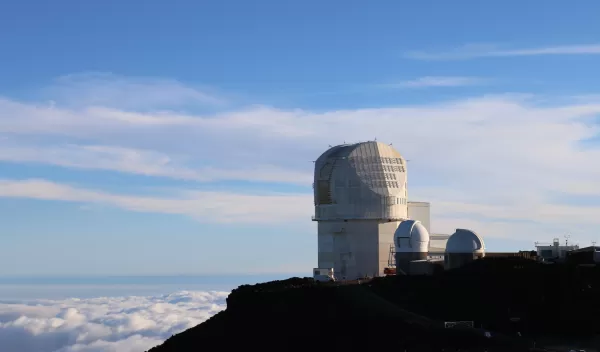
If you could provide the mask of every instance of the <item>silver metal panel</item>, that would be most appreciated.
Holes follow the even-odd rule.
[[[447,242],[450,237],[450,235],[444,234],[430,234],[429,249],[430,256],[432,254],[443,254],[445,251]]]
[[[419,220],[422,224],[427,230],[429,232],[431,231],[430,226],[430,203],[426,202],[408,202],[408,215],[409,219],[415,220]]]
[[[430,234],[430,240],[432,240],[447,241],[449,239],[450,235],[434,234]]]

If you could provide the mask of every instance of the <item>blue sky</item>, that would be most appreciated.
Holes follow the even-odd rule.
[[[25,0],[0,4],[0,275],[181,274],[303,272],[316,265],[316,225],[312,223],[311,162],[331,144],[374,139],[391,142],[409,160],[409,199],[432,202],[432,230],[448,234],[458,227],[472,228],[485,236],[488,250],[531,248],[534,241],[571,234],[571,239],[586,245],[598,237],[600,194],[597,140],[600,91],[596,73],[600,58],[600,27],[597,2],[581,1],[574,7],[558,1],[505,1],[500,3],[421,1],[418,5],[386,0],[369,5],[358,1],[303,2],[262,1],[154,1],[50,2]]]

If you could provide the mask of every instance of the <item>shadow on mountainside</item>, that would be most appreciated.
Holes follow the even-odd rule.
[[[200,325],[172,337],[150,352],[195,351],[204,348],[217,348],[222,349],[243,347],[266,351],[309,350],[352,350],[380,348],[390,348],[396,351],[470,350],[475,351],[525,351],[535,341],[551,334],[565,342],[582,341],[598,331],[598,324],[591,318],[599,311],[594,301],[598,295],[598,282],[600,278],[597,269],[579,269],[558,265],[545,265],[518,259],[484,259],[460,269],[446,272],[433,276],[402,276],[379,278],[360,285],[319,284],[308,278],[295,278],[250,286],[245,285],[233,290],[227,300],[227,308]],[[443,321],[474,320],[475,329],[444,329]],[[491,338],[485,336],[485,331],[492,331]]]

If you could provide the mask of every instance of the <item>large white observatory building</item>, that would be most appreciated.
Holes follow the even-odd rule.
[[[399,270],[405,271],[409,270],[410,262],[424,260],[432,256],[444,256],[448,235],[430,235],[430,208],[427,202],[408,202],[406,160],[390,145],[374,141],[358,143],[335,146],[324,152],[315,162],[314,179],[314,197],[315,213],[313,220],[318,222],[318,268],[333,268],[335,277],[348,280],[369,276],[382,276],[390,261],[390,248],[394,249],[394,258]]]

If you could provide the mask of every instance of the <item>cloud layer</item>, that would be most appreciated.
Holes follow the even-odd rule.
[[[560,236],[566,231],[577,231],[574,236],[586,241],[592,239],[600,204],[600,168],[595,161],[600,157],[595,141],[600,130],[594,119],[600,112],[599,97],[591,93],[585,97],[548,97],[533,95],[485,95],[429,104],[347,110],[315,111],[256,105],[210,113],[164,110],[144,111],[114,107],[109,101],[102,106],[81,106],[33,104],[6,98],[0,100],[0,161],[39,163],[91,170],[98,169],[204,183],[226,180],[249,182],[244,190],[200,192],[189,185],[139,195],[133,185],[131,195],[78,184],[67,184],[58,180],[6,178],[0,182],[0,196],[70,201],[82,203],[100,203],[135,211],[185,214],[204,221],[271,223],[275,221],[307,222],[312,210],[311,184],[313,161],[331,144],[378,139],[392,144],[410,161],[409,168],[409,197],[414,200],[432,201],[433,227],[436,232],[449,232],[460,226],[469,226],[489,236],[520,238],[525,230],[529,238]],[[251,183],[300,185],[300,192],[268,193],[250,187]],[[581,196],[596,198],[582,201]]]
[[[485,44],[469,44],[447,51],[432,52],[420,51],[410,51],[405,53],[403,57],[419,60],[459,60],[480,58],[493,57],[514,57],[531,56],[554,55],[596,55],[600,54],[600,44],[569,45],[512,49],[504,49],[495,45]]]
[[[246,165],[236,168],[229,166],[225,168],[205,165],[193,167],[186,164],[187,156],[167,155],[157,151],[101,145],[89,145],[63,144],[45,146],[10,142],[6,140],[0,140],[0,161],[23,163],[35,163],[80,169],[118,171],[131,174],[169,178],[179,180],[188,180],[200,182],[205,182],[227,180],[240,181],[281,182],[282,178],[287,183],[306,185],[310,180],[312,175],[307,172],[290,172],[285,169],[272,165],[256,165],[252,167]]]
[[[177,81],[168,79],[140,77],[141,78],[124,77],[108,73],[96,72],[66,75],[58,78],[50,85],[39,93],[55,102],[72,106],[109,106],[124,108],[137,108],[144,107],[145,109],[187,106],[221,106],[227,103],[226,99],[204,87],[200,88],[187,86]]]
[[[391,88],[416,88],[439,87],[456,87],[478,85],[486,82],[483,79],[475,77],[446,76],[445,76],[426,76],[411,80],[404,81],[394,84],[389,84],[384,86]]]
[[[3,352],[141,352],[159,344],[171,336],[199,324],[218,312],[224,309],[227,292],[195,292],[183,291],[167,295],[143,297],[125,297],[57,300],[38,300],[25,303],[0,302],[0,344]]]
[[[188,215],[203,221],[210,221],[238,223],[284,223],[291,220],[296,220],[303,215],[306,221],[310,220],[309,211],[312,198],[306,195],[290,194],[268,194],[256,195],[220,192],[182,191],[174,191],[175,195],[168,197],[137,196],[133,195],[115,194],[34,179],[14,181],[0,179],[0,197],[21,198],[44,200],[54,200],[109,205],[133,211]]]

